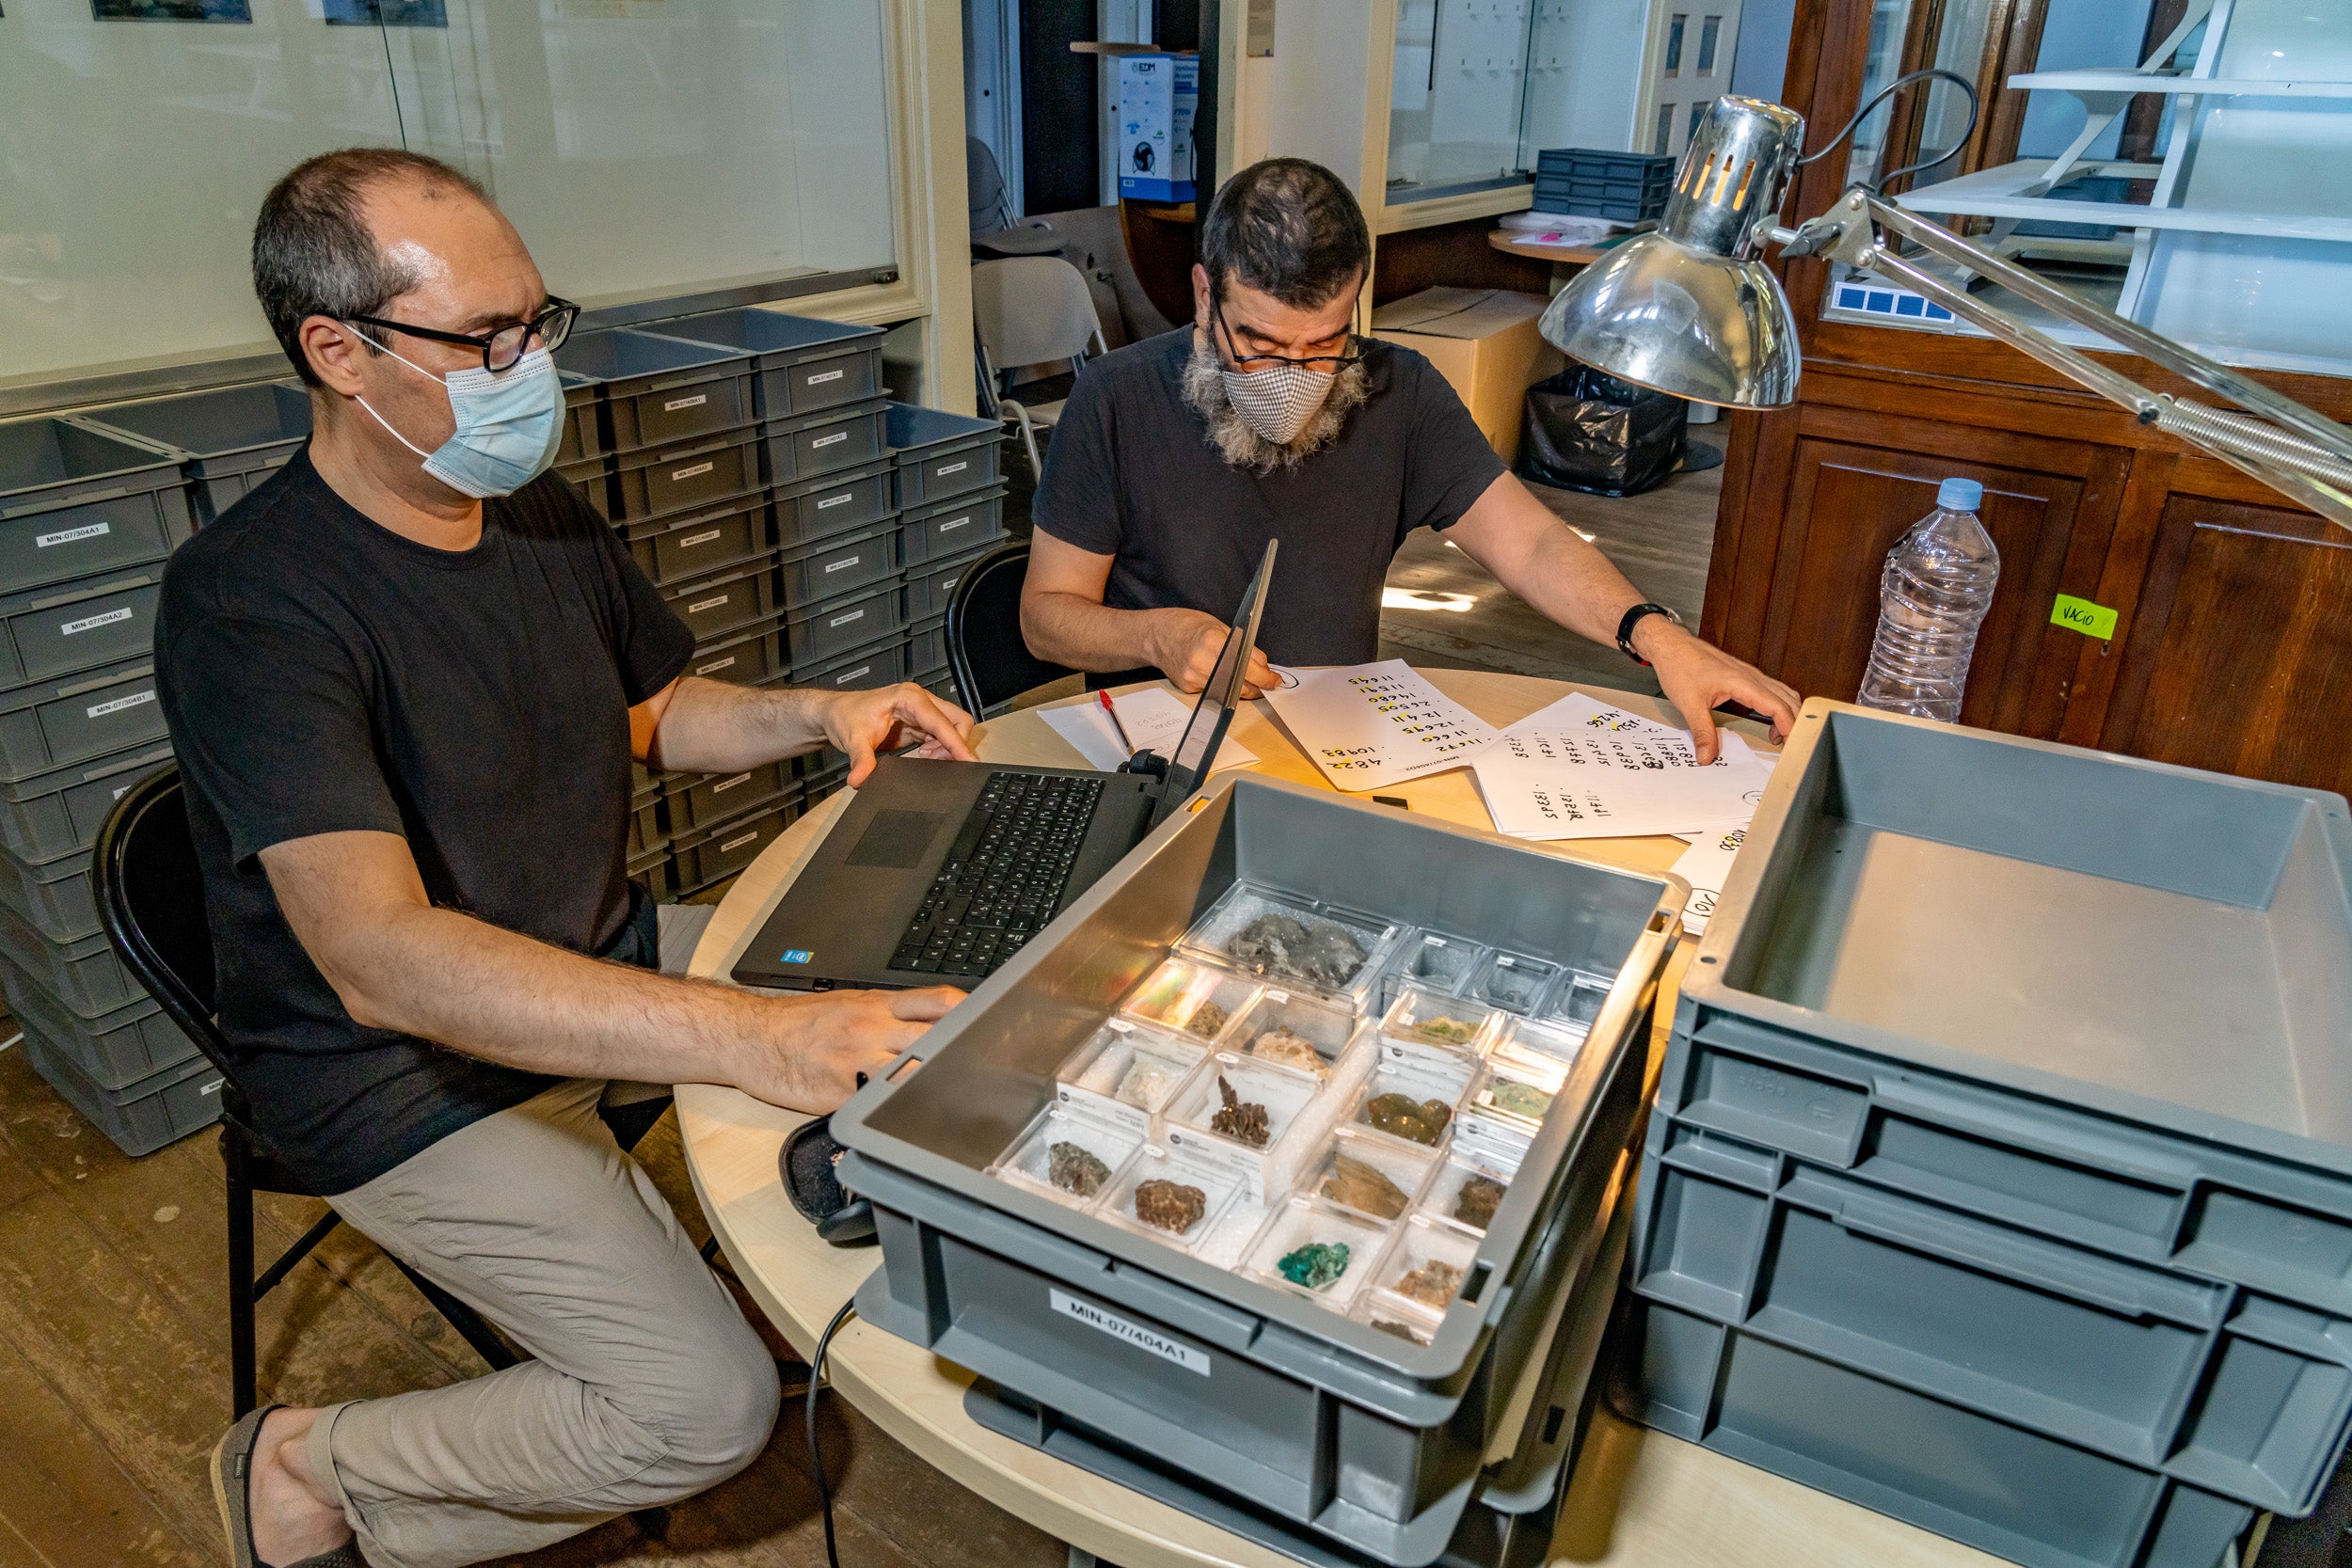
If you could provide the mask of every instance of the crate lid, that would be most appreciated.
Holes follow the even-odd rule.
[[[179,482],[179,455],[117,432],[101,432],[71,419],[45,417],[0,423],[0,517],[114,493],[165,487]]]
[[[715,376],[743,368],[744,351],[707,343],[683,341],[648,332],[623,328],[574,333],[555,354],[558,369],[604,387],[610,396],[628,396],[643,389],[636,383],[672,377],[685,372],[707,369]]]
[[[878,347],[883,329],[875,326],[834,322],[756,308],[739,308],[664,320],[648,325],[659,334],[679,340],[724,346],[756,356],[762,369],[818,356],[808,351],[837,352],[847,348]]]
[[[274,381],[209,390],[103,408],[77,415],[76,421],[106,434],[122,436],[175,451],[199,462],[300,444],[311,435],[311,404],[307,390],[293,381]]]

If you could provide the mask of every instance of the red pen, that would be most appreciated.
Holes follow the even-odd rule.
[[[1132,756],[1136,749],[1120,722],[1107,690],[1098,690],[1098,700],[1103,709],[1108,717],[1120,744]]]

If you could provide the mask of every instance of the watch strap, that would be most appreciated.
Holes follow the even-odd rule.
[[[1668,607],[1653,602],[1643,602],[1629,609],[1620,619],[1616,634],[1616,644],[1625,655],[1638,664],[1647,668],[1650,662],[1638,653],[1631,642],[1631,635],[1643,618],[1652,614],[1662,615],[1675,625],[1683,625],[1681,617]]]

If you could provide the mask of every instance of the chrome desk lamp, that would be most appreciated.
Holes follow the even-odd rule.
[[[1778,218],[1804,137],[1803,117],[1778,104],[1726,95],[1710,105],[1679,166],[1660,227],[1612,250],[1564,288],[1541,316],[1540,333],[1570,356],[1635,385],[1702,403],[1754,410],[1785,406],[1795,398],[1802,358],[1795,317],[1776,277],[1758,258],[1768,241],[1788,257],[1823,256],[1903,285],[2134,413],[2141,421],[2226,462],[2342,526],[2352,529],[2352,431],[2177,343],[2056,287],[2027,270],[1896,205],[1869,184],[1852,184],[1826,213],[1789,230]],[[2153,391],[1900,255],[1886,236],[1996,283],[2020,297],[2239,405],[2227,410]],[[1949,78],[1973,94],[1964,79],[1936,71],[1899,78],[1878,97],[1929,75]],[[1875,99],[1815,159],[1835,148],[1879,100]],[[1878,182],[1944,161],[1959,150],[1889,174]]]

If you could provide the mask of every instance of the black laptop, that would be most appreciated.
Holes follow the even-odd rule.
[[[1277,548],[1270,541],[1173,755],[1160,769],[1145,752],[1120,772],[883,758],[731,972],[740,984],[798,990],[968,985],[993,972],[1197,791],[1208,775],[1239,703]]]

